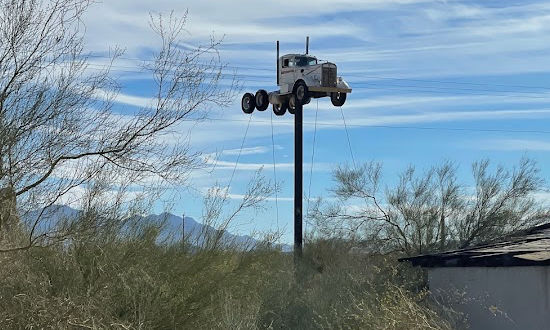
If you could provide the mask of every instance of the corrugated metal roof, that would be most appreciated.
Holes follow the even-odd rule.
[[[550,265],[550,223],[539,226],[523,231],[511,235],[501,241],[494,243],[480,245],[469,248],[433,254],[423,255],[400,259],[400,261],[410,261],[414,266],[431,267],[492,267],[515,266],[543,266]]]

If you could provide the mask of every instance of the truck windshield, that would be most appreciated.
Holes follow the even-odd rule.
[[[318,60],[312,57],[311,57],[299,56],[301,57],[296,57],[296,66],[300,66],[298,67],[305,66],[316,65]]]

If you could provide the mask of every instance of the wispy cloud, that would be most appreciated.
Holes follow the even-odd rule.
[[[518,118],[539,118],[548,116],[550,113],[550,109],[538,109],[534,110],[494,110],[488,111],[484,110],[480,111],[459,111],[447,112],[449,111],[418,113],[407,115],[390,115],[358,116],[349,116],[348,123],[352,125],[386,125],[411,124],[445,122],[480,120],[498,120]],[[323,121],[322,124],[336,124],[341,125],[341,119],[339,120]]]
[[[211,163],[216,165],[215,166],[214,170],[219,171],[233,170],[234,169],[241,171],[255,171],[259,170],[263,168],[270,169],[274,167],[273,163],[257,163],[239,162],[239,163],[227,161],[217,160],[219,161],[212,160]],[[294,171],[294,163],[284,162],[276,162],[275,166],[278,171]],[[315,162],[314,171],[330,171],[335,165],[328,163]],[[309,168],[310,163],[303,163],[304,168]]]
[[[494,122],[516,119],[544,119],[550,115],[550,109],[474,110],[448,110],[443,106],[439,110],[437,106],[422,108],[415,107],[410,109],[406,108],[397,112],[388,110],[383,107],[372,109],[367,104],[367,107],[352,107],[344,109],[347,126],[351,129],[357,129],[374,126],[420,125],[442,123],[475,122],[485,121],[490,122],[492,128],[498,127]],[[182,134],[179,138],[189,135],[191,143],[196,146],[228,144],[237,147],[242,141],[248,123],[247,118],[243,118],[240,109],[232,109],[216,120],[197,123],[185,122],[173,130]],[[279,141],[283,135],[293,134],[294,124],[292,117],[278,118],[271,123],[270,118],[261,114],[257,114],[252,118],[242,155],[263,154],[269,154],[272,146],[249,146],[254,141],[264,138],[271,138],[271,124]],[[335,111],[331,105],[324,104],[319,107],[319,118],[317,122],[317,131],[324,130],[344,130],[345,128],[339,111]],[[308,111],[304,117],[304,132],[309,133],[314,131],[315,116],[314,111]],[[239,148],[232,148],[220,153],[230,156],[238,155]],[[168,138],[166,143],[171,143],[178,140],[177,132],[176,135]],[[217,155],[213,154],[211,158],[215,159]],[[192,132],[188,131],[194,126]]]
[[[254,147],[250,147],[239,149],[231,149],[225,150],[220,153],[223,155],[236,156],[240,154],[241,155],[245,155],[262,154],[266,153],[271,150],[270,149],[270,148],[263,146],[258,146]]]
[[[514,151],[550,151],[550,139],[545,140],[525,139],[489,139],[482,141],[476,141],[475,143],[471,143],[471,145],[483,150],[491,150]]]
[[[154,104],[154,99],[149,97],[139,96],[122,93],[117,93],[114,97],[113,101],[116,103],[129,105],[140,108],[147,108]],[[104,90],[96,90],[96,98],[104,98],[111,97],[110,93]]]
[[[288,44],[303,43],[304,33],[312,36],[314,43],[320,40],[324,44],[314,47],[321,57],[348,64],[346,70],[364,69],[409,76],[475,75],[486,73],[508,73],[550,71],[546,55],[532,56],[527,62],[520,56],[510,57],[509,54],[521,54],[549,49],[550,5],[542,3],[526,3],[509,6],[504,2],[498,6],[484,6],[483,2],[476,4],[450,1],[406,0],[341,0],[301,1],[299,6],[282,6],[276,2],[263,2],[245,0],[236,5],[231,2],[209,2],[193,0],[182,3],[168,0],[156,1],[153,9],[149,1],[122,0],[96,4],[86,18],[88,41],[94,51],[105,50],[114,45],[124,46],[133,57],[147,53],[159,43],[147,23],[150,11],[184,13],[186,9],[190,10],[186,37],[190,45],[207,40],[212,32],[225,37],[225,42],[232,47],[221,47],[223,59],[235,63],[259,64],[270,63],[274,52],[266,47],[266,41],[283,40]],[[355,41],[337,45],[326,42],[341,37]],[[362,13],[368,19],[356,19],[357,13]]]

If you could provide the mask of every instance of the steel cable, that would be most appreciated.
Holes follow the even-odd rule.
[[[340,107],[341,114],[345,129],[347,138],[348,145],[351,156],[353,162],[354,170],[356,170],[357,169],[355,159],[352,148],[348,129],[343,112],[342,107]]]
[[[237,168],[240,158],[245,142],[249,129],[253,114],[250,114],[247,126],[245,132],[237,158],[233,171],[228,184],[227,187],[227,193],[229,193],[229,190],[231,185]]]

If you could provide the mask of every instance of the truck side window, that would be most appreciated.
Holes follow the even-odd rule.
[[[288,67],[289,65],[289,59],[284,59],[283,62],[283,67]]]

